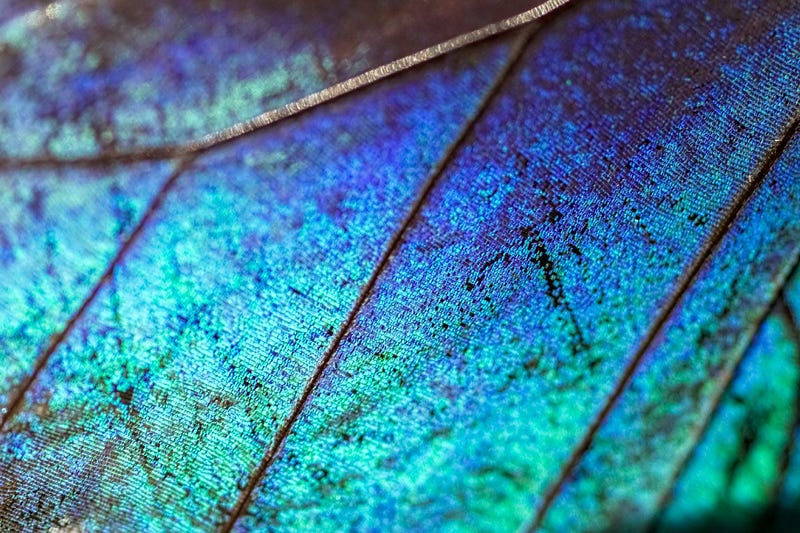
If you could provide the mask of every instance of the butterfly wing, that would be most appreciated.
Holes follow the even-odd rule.
[[[419,193],[468,124],[506,64],[517,37],[509,37],[459,53],[257,135],[245,138],[172,172],[135,230],[127,233],[107,277],[100,279],[90,304],[79,310],[80,297],[73,300],[74,326],[57,348],[39,353],[22,339],[17,365],[7,370],[8,397],[21,399],[17,412],[3,427],[8,451],[3,467],[3,515],[13,523],[45,528],[62,519],[89,529],[113,525],[134,530],[192,528],[223,523],[303,389]],[[67,176],[47,190],[53,197],[69,196],[75,176]],[[114,217],[97,207],[98,227],[114,226]],[[37,278],[16,284],[36,295],[40,273]],[[22,399],[24,375],[37,373]],[[47,198],[44,211],[60,210],[60,204]],[[19,179],[30,186],[39,183],[30,172]],[[97,176],[92,184],[113,183],[113,177]],[[60,266],[59,276],[71,275],[68,262]],[[82,235],[70,225],[72,240]],[[130,187],[144,185],[131,177]],[[153,172],[154,183],[165,179]]]
[[[32,1],[27,12],[19,1],[0,7],[5,23],[0,29],[0,98],[5,104],[0,111],[0,156],[43,163],[66,159],[117,158],[127,159],[164,158],[203,145],[252,130],[278,112],[279,117],[313,105],[481,37],[518,25],[557,7],[566,0],[471,0],[455,2],[346,0],[333,3],[314,1],[279,2],[173,0],[167,3],[153,0],[130,1],[60,0],[44,5]]]
[[[721,398],[715,410],[706,414],[706,424],[697,429],[704,434],[680,469],[672,475],[677,477],[671,499],[658,521],[659,529],[665,531],[689,524],[707,530],[714,526],[728,530],[763,530],[772,525],[788,531],[792,523],[782,523],[796,513],[798,492],[793,482],[797,466],[796,448],[798,425],[798,389],[800,346],[795,319],[797,274],[795,273],[787,289],[783,291],[759,329],[734,374],[730,386]]]
[[[67,169],[5,172],[20,191],[7,197],[12,205],[32,197],[3,231],[15,239],[4,268],[16,275],[9,314],[23,335],[9,345],[0,501],[7,525],[145,529],[237,528],[414,529],[602,528],[643,524],[658,513],[721,392],[798,255],[796,123],[800,96],[800,15],[791,2],[710,2],[580,2],[535,27],[454,54],[283,123],[204,152],[175,150],[189,140],[363,70],[384,59],[370,59],[352,71],[314,67],[323,78],[285,97],[246,93],[246,81],[284,70],[295,52],[282,52],[267,70],[246,67],[266,39],[249,19],[216,38],[208,14],[177,28],[172,40],[151,12],[140,14],[144,23],[118,18],[120,3],[75,10],[108,18],[108,27],[153,29],[124,39],[54,4],[52,25],[29,27],[15,17],[5,31],[40,31],[31,50],[58,50],[70,42],[120,46],[96,72],[42,63],[41,79],[57,80],[75,93],[65,108],[30,81],[12,84],[18,102],[30,97],[53,111],[40,133],[3,150],[26,166],[73,162]],[[118,80],[146,74],[151,64],[157,84],[196,64],[200,74],[136,100]],[[101,164],[115,153],[134,159],[181,155],[172,163]],[[63,204],[77,192],[98,206],[68,217]],[[341,29],[340,40],[356,33],[337,11],[323,25]],[[210,55],[179,62],[180,52],[207,42]],[[226,49],[251,51],[228,65],[213,56]],[[158,127],[133,127],[164,104]],[[78,227],[91,224],[96,245],[81,245]],[[182,19],[175,3],[160,7],[165,21]],[[376,29],[377,39],[404,25]],[[382,53],[399,55],[388,37]],[[194,89],[203,105],[181,92]]]

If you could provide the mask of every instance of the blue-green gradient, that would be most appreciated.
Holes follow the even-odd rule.
[[[717,527],[726,531],[754,531],[769,524],[770,513],[782,514],[786,510],[798,511],[797,502],[776,502],[779,491],[784,484],[788,487],[795,482],[785,471],[787,452],[793,445],[800,395],[800,346],[795,321],[779,304],[768,316],[754,338],[709,424],[678,479],[669,503],[659,520],[659,530],[667,532],[677,528],[691,526],[697,529]]]
[[[690,4],[651,1],[624,5],[614,2],[580,2],[538,33],[517,70],[437,185],[368,299],[256,495],[248,514],[238,524],[242,530],[264,527],[376,530],[513,530],[531,519],[546,487],[554,481],[654,321],[765,158],[799,110],[800,15],[790,2],[694,2]],[[609,471],[591,478],[577,506],[560,498],[548,523],[574,517],[575,526],[598,527],[615,516],[602,508]],[[782,212],[766,211],[738,230],[782,233],[798,212],[790,208]],[[610,427],[622,457],[637,427]],[[730,261],[729,273],[750,280],[749,254]],[[776,265],[764,265],[768,280],[791,254],[776,249]],[[725,342],[736,341],[735,330],[718,332]],[[790,186],[797,182],[790,176],[767,187]]]
[[[340,0],[334,3],[315,0],[274,1],[224,0],[55,0],[51,2],[2,0],[0,10],[0,158],[79,158],[186,143],[289,103],[411,53],[538,5],[542,0],[441,0],[432,3],[421,0]]]
[[[592,530],[643,523],[653,516],[699,435],[702,422],[799,253],[798,139],[793,140],[766,178],[759,173],[800,112],[800,11],[793,0],[686,1],[644,0],[635,3],[583,0],[544,22],[507,78],[499,77],[510,60],[514,35],[463,51],[204,154],[178,178],[69,335],[45,364],[0,436],[0,526],[14,528],[146,531],[213,530],[226,522],[250,479],[257,485],[235,527],[239,530],[514,530],[530,521],[637,353],[647,346],[642,364],[543,518],[546,530]],[[28,92],[59,83],[85,98],[63,106],[47,92],[32,108],[14,85],[0,84],[8,129],[34,126],[16,141],[0,132],[0,152],[70,158],[180,139],[236,119],[236,112],[268,104],[239,81],[250,80],[260,89],[283,86],[282,61],[299,61],[299,79],[317,84],[306,56],[275,42],[281,61],[262,71],[255,55],[230,57],[224,51],[273,43],[256,16],[241,21],[220,6],[220,19],[242,29],[234,35],[206,33],[203,19],[180,24],[162,54],[164,27],[184,17],[174,3],[153,10],[160,23],[110,54],[114,62],[86,52],[86,42],[102,34],[80,10],[58,11],[21,57],[61,57],[24,69]],[[171,164],[99,170],[83,199],[90,214],[62,212],[80,171],[69,171],[46,187],[57,201],[48,217],[20,214],[24,236],[12,248],[44,259],[1,275],[21,278],[8,316],[29,328],[28,307],[54,313],[30,340],[22,336],[8,384],[18,386],[48,338],[86,296],[77,275],[90,287],[147,207]],[[136,77],[148,74],[136,59],[145,53],[162,72],[183,71],[182,47],[198,47],[215,72],[219,86],[171,80],[166,89],[140,93],[114,77],[114,65],[126,64]],[[263,478],[253,476],[352,311],[354,319]],[[438,177],[360,307],[355,303],[426,184]],[[19,48],[31,29],[15,18],[0,29]],[[35,196],[36,183],[3,171],[23,191],[4,202]],[[75,62],[99,61],[108,77],[81,77]],[[681,298],[674,300],[692,268],[706,258],[696,281]],[[50,237],[63,240],[64,252],[49,271]],[[649,332],[674,301],[676,308],[650,344]],[[467,129],[496,81],[500,86],[472,129]],[[44,102],[50,121],[22,120]],[[754,193],[739,213],[734,208],[750,189]],[[787,482],[780,498],[798,498]],[[107,135],[101,127],[109,120],[120,127]],[[728,232],[714,251],[708,244],[722,232]],[[72,287],[61,295],[59,275]],[[27,304],[26,290],[42,301]]]
[[[600,529],[640,525],[654,513],[659,501],[669,489],[677,467],[697,439],[704,417],[713,406],[714,399],[749,343],[754,331],[800,253],[800,137],[796,136],[766,177],[764,183],[742,211],[720,246],[709,259],[645,355],[641,364],[596,436],[591,447],[554,503],[545,523],[553,529]],[[779,402],[781,388],[777,386],[770,401]]]
[[[486,92],[509,59],[511,36],[453,55],[256,136],[252,136],[196,161],[177,181],[101,292],[32,385],[19,412],[7,425],[2,436],[0,516],[5,527],[47,528],[59,524],[88,530],[187,531],[221,524],[294,404],[420,190],[476,112]]]
[[[0,409],[4,408],[25,377],[31,373],[37,356],[46,349],[52,339],[80,307],[135,226],[172,169],[171,163],[154,163],[89,169],[22,171],[0,171],[0,302]]]

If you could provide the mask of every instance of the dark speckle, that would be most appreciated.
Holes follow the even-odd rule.
[[[115,390],[115,392],[120,401],[125,405],[128,406],[131,404],[134,392],[134,387],[130,387],[124,390]]]
[[[21,74],[23,66],[22,55],[18,49],[7,43],[2,43],[0,46],[0,79],[4,79],[11,80],[16,78]]]

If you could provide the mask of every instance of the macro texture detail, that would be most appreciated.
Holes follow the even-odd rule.
[[[787,527],[800,513],[800,325],[800,7],[794,0],[659,0],[324,2],[60,0],[50,3],[0,0],[0,428],[0,531],[668,531],[709,526],[753,530]]]

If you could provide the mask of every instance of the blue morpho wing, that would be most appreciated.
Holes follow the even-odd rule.
[[[6,492],[0,511],[13,522],[44,528],[63,519],[90,529],[114,525],[130,530],[187,528],[223,523],[242,490],[344,320],[421,189],[438,168],[503,69],[519,36],[510,36],[453,55],[371,89],[215,151],[172,174],[136,230],[99,284],[95,298],[79,315],[65,341],[38,354],[33,341],[40,331],[23,330],[31,345],[16,341],[8,357],[16,363],[3,368],[3,393],[11,402],[27,389],[18,413],[5,424],[2,475]],[[126,166],[119,177],[84,167],[77,176],[50,170],[24,171],[15,181],[36,184],[37,173],[52,174],[57,186],[42,193],[47,214],[82,184],[87,198],[103,195],[102,183],[118,181],[120,190],[137,190],[145,184]],[[15,254],[47,256],[39,236],[49,229],[32,223]],[[119,225],[114,209],[81,205],[109,226]],[[62,297],[36,274],[27,287],[35,299],[43,289]],[[3,309],[21,323],[30,311],[21,295],[22,304]],[[51,414],[29,421],[28,408],[45,401]],[[31,307],[56,322],[45,299]],[[81,242],[82,234],[70,225],[67,243]],[[86,259],[93,268],[99,253]]]
[[[800,11],[793,3],[641,2],[635,3],[583,2],[553,18],[536,36],[421,208],[296,418],[285,441],[267,454],[262,481],[241,527],[320,524],[326,529],[425,529],[458,526],[470,529],[598,530],[645,527],[695,435],[693,431],[796,259],[800,242],[797,139],[792,141],[800,100]]]
[[[730,386],[721,397],[716,409],[706,412],[705,423],[698,428],[704,435],[688,457],[688,461],[674,474],[679,474],[670,500],[659,519],[658,530],[667,531],[689,524],[698,528],[746,531],[776,527],[789,531],[800,510],[799,461],[797,435],[800,418],[800,342],[797,320],[800,275],[796,274],[770,310],[735,372]]]
[[[477,37],[461,36],[477,30],[479,37],[518,25],[563,4],[567,0],[452,0],[435,2],[384,0],[297,1],[209,0],[57,0],[46,5],[32,1],[2,0],[0,11],[0,156],[42,160],[134,154],[136,158],[173,156],[188,144],[190,149],[262,125],[290,111],[315,104],[328,97],[315,94],[333,86],[335,94],[372,81],[394,69],[373,70],[398,59],[405,67]],[[444,46],[423,52],[419,57],[405,57],[445,42]],[[335,85],[350,79],[350,86]]]
[[[4,0],[0,5],[0,24],[4,24],[10,20],[26,12],[45,7],[48,3],[44,0]]]
[[[797,503],[793,385],[796,375],[791,305],[774,302],[797,258],[800,241],[800,140],[794,139],[800,96],[800,10],[790,2],[707,2],[578,2],[533,27],[467,48],[294,118],[216,148],[225,127],[453,35],[509,15],[490,2],[412,10],[389,2],[332,8],[305,1],[292,6],[201,3],[194,18],[183,3],[55,3],[15,18],[4,13],[2,60],[4,184],[0,230],[0,347],[3,351],[0,522],[7,529],[165,530],[346,529],[600,530],[701,521],[721,509],[765,510]],[[703,501],[686,493],[715,478],[723,488]],[[786,364],[785,383],[766,388],[769,369]],[[730,445],[748,422],[754,429],[748,445]],[[263,32],[265,12],[274,16],[276,32]],[[719,469],[700,459],[704,453],[718,459]],[[372,46],[352,46],[357,34]]]
[[[800,138],[795,134],[763,179],[763,184],[739,211],[718,247],[709,257],[649,345],[620,395],[613,399],[603,423],[554,500],[543,522],[544,529],[617,529],[628,524],[646,522],[668,496],[667,491],[703,427],[737,363],[798,257],[800,229]],[[731,504],[734,510],[720,504],[717,514],[748,531],[736,514],[749,515],[755,520],[773,495],[766,491],[750,495],[750,500]],[[781,404],[792,384],[779,386],[777,374],[769,373],[772,398],[759,397],[761,401],[776,402],[785,413],[769,413],[778,417],[791,417],[796,403],[790,399]],[[692,508],[670,523],[690,526],[704,510],[700,500],[692,499]],[[756,462],[760,475],[766,476],[780,461],[758,449]],[[747,438],[746,428],[727,428],[725,439]],[[776,433],[775,423],[765,419],[756,426],[759,431]],[[790,358],[780,377],[791,380],[793,362]],[[712,493],[713,476],[703,473],[707,496]],[[709,444],[718,460],[724,454],[724,445]],[[744,460],[748,451],[745,446],[735,460]],[[769,360],[756,364],[767,373]],[[785,440],[792,433],[791,427],[783,426]],[[741,371],[748,372],[754,363],[748,362]],[[607,485],[598,490],[598,480],[606,480]],[[732,479],[729,490],[740,490]],[[718,516],[704,516],[713,523]],[[722,465],[716,475],[725,475]],[[745,379],[756,379],[750,373]]]

